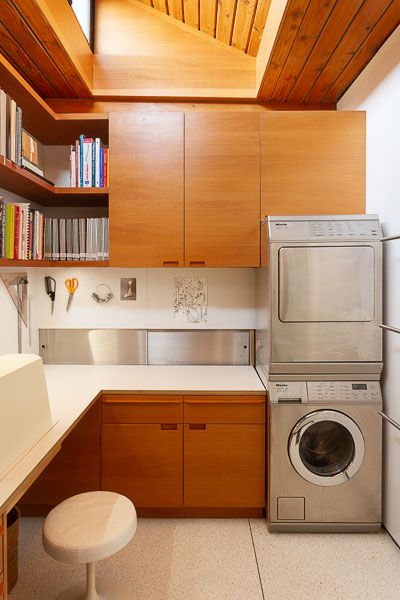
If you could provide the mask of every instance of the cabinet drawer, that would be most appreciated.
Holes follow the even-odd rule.
[[[102,398],[102,422],[107,424],[120,423],[183,423],[183,397],[176,395],[137,395],[105,394]]]
[[[239,395],[206,395],[202,396],[184,396],[184,423],[236,423],[261,424],[265,423],[265,416],[266,412],[264,395],[255,395],[251,396]]]

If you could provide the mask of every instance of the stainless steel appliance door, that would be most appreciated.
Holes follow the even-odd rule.
[[[288,449],[291,462],[297,473],[307,481],[320,486],[332,486],[347,482],[354,477],[362,465],[365,449],[364,439],[361,431],[353,419],[341,412],[333,410],[317,410],[306,415],[296,424],[291,433],[288,443]]]
[[[371,321],[374,317],[375,278],[374,273],[374,249],[370,246],[322,246],[318,247],[282,247],[279,251],[279,320],[286,322],[360,322]]]
[[[269,260],[271,283],[270,343],[271,349],[270,373],[302,372],[306,373],[329,372],[345,372],[347,363],[350,373],[367,372],[372,368],[380,372],[382,359],[382,335],[379,325],[382,321],[382,248],[380,243],[345,243],[341,244],[289,243],[281,244],[271,243]]]

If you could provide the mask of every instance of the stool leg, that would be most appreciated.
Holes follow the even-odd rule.
[[[96,587],[96,564],[97,563],[93,562],[86,565],[86,593],[83,600],[100,600],[100,597],[97,592]]]

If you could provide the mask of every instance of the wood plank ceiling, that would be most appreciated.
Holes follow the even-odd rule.
[[[258,97],[264,101],[275,102],[317,104],[336,103],[373,57],[385,41],[400,23],[400,0],[289,0],[264,76]]]
[[[91,96],[91,90],[71,59],[69,53],[57,37],[53,29],[38,6],[35,0],[0,0],[0,51],[6,58],[21,74],[30,85],[43,97],[87,98]],[[66,3],[67,11],[71,10]]]
[[[257,56],[270,5],[271,0],[139,0],[145,4],[151,6],[157,10],[170,16],[220,41],[238,49],[252,56]]]

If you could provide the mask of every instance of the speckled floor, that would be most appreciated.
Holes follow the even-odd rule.
[[[98,564],[98,573],[123,580],[130,588],[133,600],[400,600],[400,551],[385,532],[374,534],[269,534],[264,520],[140,519],[136,536],[122,552]],[[84,577],[84,567],[77,567],[56,562],[46,555],[41,546],[42,519],[22,519],[20,543],[20,579],[9,600],[53,600],[64,589]]]

